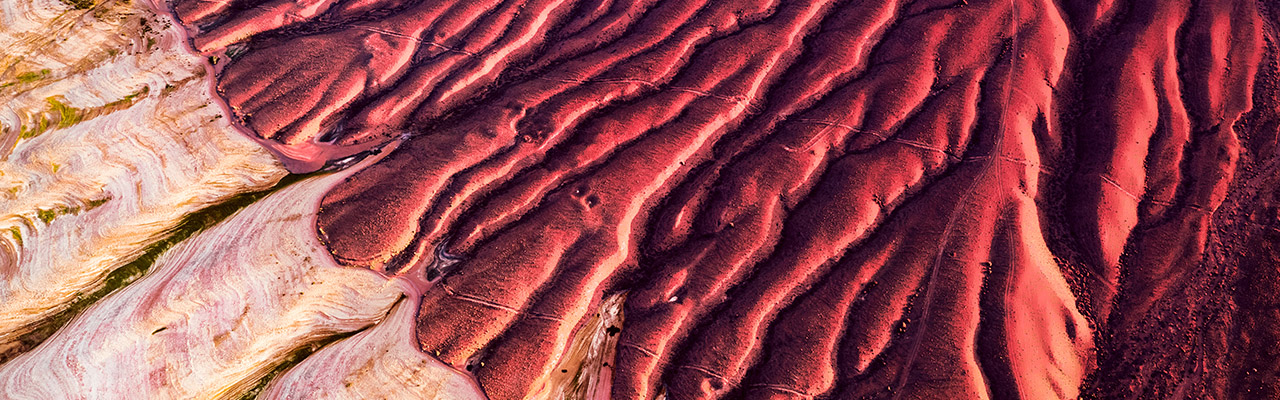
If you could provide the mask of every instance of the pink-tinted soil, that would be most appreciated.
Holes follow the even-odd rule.
[[[305,172],[404,137],[406,142],[326,195],[316,232],[340,263],[391,274],[422,273],[431,281],[418,315],[418,341],[424,351],[475,375],[491,399],[523,399],[555,364],[575,330],[607,294],[628,292],[611,387],[614,398],[1273,398],[1280,395],[1276,350],[1280,344],[1280,250],[1277,49],[1280,8],[1260,0],[913,0],[503,0],[174,0],[175,12],[193,34],[193,47],[219,58],[218,88],[242,123]]]

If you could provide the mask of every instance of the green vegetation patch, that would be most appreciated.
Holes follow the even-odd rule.
[[[103,107],[110,107],[127,106],[132,104],[138,99],[148,94],[149,92],[149,87],[145,87],[131,94],[124,97],[119,100],[107,104]]]
[[[36,137],[48,130],[50,121],[48,119],[45,115],[41,114],[36,119],[35,123],[29,127],[24,125],[20,130],[20,138],[27,139]]]
[[[86,211],[91,210],[100,206],[111,200],[110,196],[105,198],[92,200],[86,203]]]
[[[114,108],[128,107],[139,99],[149,93],[149,86],[143,88],[116,101],[107,104],[101,107],[96,107],[89,109],[81,109],[73,107],[65,103],[65,99],[58,96],[52,96],[45,99],[49,107],[47,111],[36,115],[30,125],[23,125],[20,129],[20,138],[27,139],[36,137],[47,131],[52,127],[67,128],[79,123],[88,117],[109,111]]]
[[[50,209],[48,210],[37,210],[37,215],[39,219],[47,225],[58,216],[68,212],[64,212],[69,209]]]
[[[86,115],[85,111],[70,106],[65,103],[56,96],[45,99],[49,106],[49,112],[38,114],[31,125],[23,125],[20,129],[19,137],[22,139],[28,139],[36,137],[42,134],[52,127],[65,128],[72,126],[82,121]],[[51,120],[49,114],[52,114],[53,118]]]
[[[20,84],[27,84],[41,80],[47,77],[52,71],[48,69],[42,69],[39,71],[32,71],[23,73],[16,76],[14,80],[0,85],[0,89]]]
[[[84,207],[74,207],[60,206],[48,209],[37,210],[37,217],[47,225],[60,216],[77,214],[89,211],[102,205],[111,200],[111,197],[92,200],[86,203]],[[58,168],[58,164],[53,164],[55,174]]]
[[[66,128],[78,123],[83,119],[84,113],[83,111],[70,106],[60,101],[54,96],[46,99],[49,105],[51,110],[57,118],[57,126],[60,128]]]
[[[37,81],[42,79],[46,77],[51,73],[51,69],[41,69],[43,70],[23,73],[18,75],[16,79],[18,83],[29,83]]]
[[[80,10],[84,10],[92,8],[96,4],[91,0],[60,0],[65,4],[71,5],[75,9]]]

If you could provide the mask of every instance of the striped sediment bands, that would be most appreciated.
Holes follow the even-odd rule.
[[[188,216],[231,200],[240,194],[268,189],[288,173],[264,148],[234,130],[216,104],[201,57],[191,53],[171,19],[149,13],[141,4],[109,0],[75,6],[56,0],[0,0],[0,234],[0,364],[31,348],[86,305],[139,274],[155,250],[169,245],[196,224]]]
[[[552,376],[576,331],[606,297],[627,291],[611,379],[613,397],[1065,398],[1130,394],[1142,397],[1226,393],[1229,381],[1205,370],[1250,368],[1221,354],[1235,339],[1211,326],[1232,299],[1222,287],[1235,269],[1214,256],[1251,235],[1215,232],[1230,193],[1252,193],[1263,180],[1236,179],[1237,171],[1268,165],[1275,139],[1275,49],[1276,12],[1253,0],[750,1],[566,0],[497,1],[321,0],[312,2],[175,0],[173,6],[200,51],[221,58],[218,87],[238,117],[298,170],[311,170],[404,136],[405,144],[326,194],[316,232],[339,263],[394,275],[422,271],[436,283],[423,291],[415,332],[421,349],[458,369],[468,368],[493,399],[523,398]]]

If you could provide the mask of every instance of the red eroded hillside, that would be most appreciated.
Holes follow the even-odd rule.
[[[604,364],[612,398],[1270,398],[1280,395],[1273,357],[1280,329],[1276,313],[1276,186],[1280,176],[1277,48],[1280,8],[1258,0],[924,0],[672,0],[174,0],[172,5],[199,50],[218,59],[218,89],[241,121],[299,172],[341,167],[394,141],[398,147],[327,194],[315,230],[339,263],[392,275],[422,274],[424,298],[416,320],[421,350],[473,375],[492,399],[528,398],[556,369],[575,335],[609,295],[626,294],[614,359]]]

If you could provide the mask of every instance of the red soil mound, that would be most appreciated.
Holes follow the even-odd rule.
[[[522,398],[553,367],[575,329],[606,294],[629,291],[611,384],[614,397],[1010,398],[1245,396],[1231,383],[1242,379],[1274,395],[1276,368],[1254,353],[1277,341],[1274,294],[1261,279],[1277,276],[1274,253],[1239,258],[1240,245],[1272,251],[1275,207],[1258,199],[1276,179],[1276,10],[1252,0],[751,1],[565,0],[494,1],[332,0],[175,0],[174,6],[202,51],[229,55],[217,85],[246,125],[291,156],[316,165],[409,135],[407,142],[327,195],[317,230],[339,262],[395,274],[423,271],[435,280],[418,315],[420,346],[450,364],[471,369],[494,399]],[[1254,280],[1234,287],[1236,275]]]

